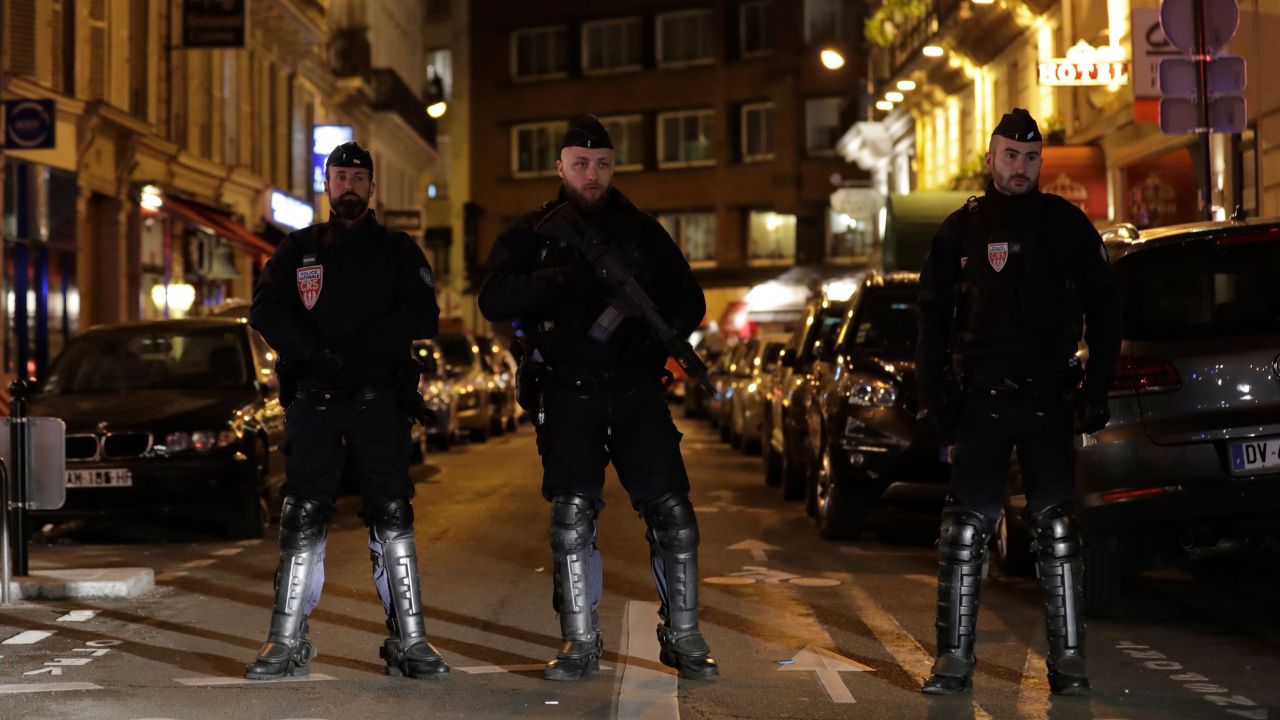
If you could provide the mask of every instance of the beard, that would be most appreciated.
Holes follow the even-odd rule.
[[[578,210],[585,213],[592,213],[600,209],[609,195],[609,186],[601,186],[601,191],[598,197],[590,198],[584,195],[576,188],[566,182],[563,186],[569,201],[573,203]]]
[[[1038,177],[1034,178],[1027,175],[993,176],[993,181],[997,188],[1005,194],[1013,196],[1025,195],[1038,188]],[[1019,184],[1015,183],[1015,180],[1023,180],[1026,182]]]
[[[351,221],[360,217],[368,209],[368,198],[363,198],[352,192],[348,192],[335,199],[331,197],[331,207],[335,215],[344,220]]]

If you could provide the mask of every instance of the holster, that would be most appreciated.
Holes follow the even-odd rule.
[[[520,359],[516,376],[516,396],[517,404],[528,413],[535,413],[540,404],[541,396],[546,383],[547,369],[536,349],[528,339],[522,340],[518,339],[513,341],[511,349]]]
[[[296,364],[288,360],[282,355],[278,354],[275,365],[275,371],[277,376],[279,388],[279,401],[282,407],[288,408],[294,401],[298,392],[298,382]]]

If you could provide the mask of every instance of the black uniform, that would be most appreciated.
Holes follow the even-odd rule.
[[[388,499],[413,497],[413,487],[409,477],[410,427],[402,410],[397,380],[410,361],[411,340],[436,335],[439,311],[435,299],[433,274],[422,252],[407,234],[386,230],[371,212],[350,230],[336,219],[288,234],[264,268],[254,294],[251,322],[296,374],[298,392],[286,411],[286,483],[281,493],[333,504],[342,470],[346,447],[362,478],[366,504]],[[316,361],[327,350],[342,362],[338,373]]]

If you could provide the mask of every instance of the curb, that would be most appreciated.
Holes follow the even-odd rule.
[[[28,576],[12,578],[10,585],[12,598],[16,600],[118,599],[134,598],[155,590],[154,572],[151,568],[135,567],[84,569],[49,569],[32,571]]]

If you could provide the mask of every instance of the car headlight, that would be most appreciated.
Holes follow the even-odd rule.
[[[897,398],[897,389],[893,384],[872,376],[855,374],[851,378],[849,388],[849,403],[854,406],[867,407],[889,407],[895,405]]]
[[[747,393],[752,394],[756,393],[758,389],[758,383],[752,381],[746,388]]]

